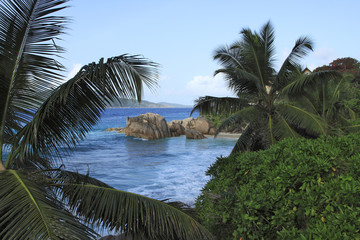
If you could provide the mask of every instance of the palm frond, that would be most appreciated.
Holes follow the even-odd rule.
[[[248,71],[237,68],[223,68],[215,71],[214,75],[216,75],[220,73],[224,75],[227,83],[228,88],[232,90],[237,95],[245,93],[246,94],[256,94],[260,93],[264,94],[266,92],[263,89],[261,81],[257,76],[253,74],[248,72]]]
[[[251,147],[255,141],[256,135],[255,137],[255,132],[256,132],[254,128],[250,123],[244,130],[239,138],[236,143],[233,149],[232,150],[231,154],[235,154],[240,152],[244,152],[252,150]]]
[[[274,86],[275,90],[279,90],[283,88],[285,86],[289,84],[289,80],[291,80],[292,79],[288,77],[288,74],[296,70],[300,60],[305,56],[309,53],[308,52],[313,50],[313,43],[310,38],[306,37],[300,37],[295,43],[295,44],[292,50],[288,56],[283,63],[277,75],[276,82],[275,80]]]
[[[312,88],[316,85],[322,82],[337,81],[341,79],[341,74],[335,71],[322,71],[320,72],[315,72],[308,75],[303,74],[303,75],[297,78],[291,82],[289,83],[281,89],[281,94],[289,96],[295,96],[303,94],[305,88]]]
[[[44,98],[40,93],[50,89],[56,85],[62,77],[61,72],[64,68],[56,59],[58,54],[64,50],[53,43],[63,32],[68,19],[66,17],[54,16],[54,13],[64,8],[63,4],[68,0],[15,1],[9,0],[3,0],[0,6],[0,117],[1,121],[0,130],[0,149],[6,138],[10,137],[19,130],[22,126],[30,121],[35,109],[41,104]]]
[[[68,212],[65,209],[60,202],[49,194],[43,176],[32,173],[31,174],[21,171],[10,170],[0,171],[0,235],[1,239],[40,239],[46,240],[51,239],[57,240],[64,239],[95,239],[95,234],[91,229],[80,223],[78,219]]]
[[[282,103],[277,105],[279,113],[288,123],[298,127],[298,128],[305,129],[306,132],[317,136],[321,134],[326,134],[327,124],[319,115],[310,112],[298,106],[287,103]]]
[[[211,234],[197,222],[186,214],[179,210],[163,202],[135,194],[108,187],[82,183],[72,183],[64,179],[63,183],[59,183],[55,186],[59,187],[64,200],[69,204],[70,208],[88,223],[97,225],[115,231],[132,235],[144,234],[147,238],[154,239],[212,239]]]
[[[235,112],[245,107],[249,106],[247,101],[243,99],[227,97],[220,97],[204,96],[206,97],[201,97],[195,101],[195,104],[192,110],[190,115],[192,115],[194,111],[199,110],[201,114],[214,114],[216,115],[226,113],[226,114],[230,114]]]
[[[169,199],[166,199],[161,201],[164,202],[170,206],[175,208],[185,213],[192,218],[197,221],[199,221],[199,218],[198,213],[195,209],[195,208],[183,202],[177,201],[169,201]]]
[[[270,21],[264,25],[260,31],[260,42],[264,50],[264,57],[269,63],[269,65],[272,69],[273,67],[274,55],[275,48],[274,44],[275,36],[275,32],[273,27]],[[270,73],[273,74],[273,72]]]
[[[68,171],[60,169],[53,169],[55,170],[44,171],[47,172],[52,176],[51,181],[57,184],[75,183],[80,184],[88,184],[107,188],[112,189],[112,187],[105,183],[94,178],[90,177],[89,172],[85,175],[76,172]],[[165,199],[160,201],[170,206],[175,208],[185,213],[195,220],[197,220],[197,216],[198,217],[196,212],[193,208],[186,204],[182,202],[176,201],[169,201],[169,199]],[[57,193],[61,194],[61,190]],[[61,186],[60,189],[62,189]]]
[[[267,39],[261,39],[261,37],[258,33],[254,32],[254,33],[249,29],[244,29],[241,31],[243,44],[241,51],[243,57],[246,64],[245,70],[255,75],[260,81],[260,87],[264,89],[265,87],[270,85],[273,80],[275,72],[273,68],[273,55],[267,55],[273,52],[272,51],[273,44],[270,42],[274,39],[271,36]],[[272,28],[270,22],[264,26],[262,30],[262,34],[269,34],[270,36],[273,34],[271,28]],[[266,43],[263,41],[271,41]]]
[[[230,47],[226,46],[222,46],[216,49],[213,54],[213,59],[218,61],[220,64],[226,68],[237,68],[244,69],[242,61],[243,61],[239,51],[239,46],[242,44],[238,42],[233,43]]]
[[[274,134],[276,139],[281,140],[287,138],[296,138],[300,137],[300,136],[289,122],[287,122],[283,116],[279,115],[275,116],[278,118],[275,123],[274,126]]]
[[[230,126],[237,126],[235,125],[241,126],[242,124],[246,124],[250,123],[252,124],[252,128],[257,128],[261,127],[263,118],[263,114],[259,108],[259,107],[255,105],[256,106],[251,106],[243,108],[230,116],[230,117],[224,120],[219,127],[216,134]]]
[[[105,63],[102,58],[97,64],[93,63],[85,66],[71,79],[54,90],[51,95],[41,106],[35,114],[31,122],[22,128],[17,135],[18,146],[14,148],[22,154],[16,158],[8,159],[6,165],[11,166],[16,159],[20,159],[24,162],[31,160],[33,155],[45,156],[49,158],[53,157],[55,159],[60,157],[59,148],[63,146],[70,148],[83,139],[85,136],[99,120],[104,109],[115,99],[136,98],[141,99],[141,95],[144,83],[151,88],[156,86],[157,72],[157,64],[149,61],[139,56],[135,56],[121,55],[122,56],[110,58]]]

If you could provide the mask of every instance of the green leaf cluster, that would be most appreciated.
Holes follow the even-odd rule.
[[[203,114],[222,116],[228,116],[219,124],[218,131],[231,127],[244,128],[244,132],[239,138],[232,153],[264,149],[284,138],[295,138],[302,136],[313,138],[323,134],[330,134],[343,131],[337,124],[340,117],[347,127],[348,113],[338,104],[342,87],[341,74],[335,71],[322,71],[308,74],[303,71],[300,65],[300,60],[313,50],[313,42],[307,37],[301,37],[295,41],[294,46],[278,71],[274,68],[275,54],[275,32],[271,22],[267,22],[258,32],[244,27],[240,33],[240,39],[227,46],[223,46],[216,49],[213,56],[220,63],[220,68],[215,71],[215,75],[222,74],[229,89],[233,91],[236,97],[214,97],[210,96],[200,97],[195,103],[193,111],[197,109]]]
[[[336,137],[323,136],[315,140],[303,139],[285,139],[266,150],[236,154],[230,156],[226,158],[220,158],[211,166],[207,172],[211,179],[205,186],[197,200],[196,207],[200,215],[201,222],[207,227],[220,239],[360,239],[360,213],[360,135],[349,135]]]

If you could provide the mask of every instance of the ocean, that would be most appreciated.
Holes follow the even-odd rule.
[[[216,157],[229,155],[237,139],[231,138],[208,138],[200,140],[189,140],[184,136],[153,140],[147,140],[130,137],[114,132],[105,132],[108,127],[126,127],[126,117],[133,117],[148,112],[157,113],[164,117],[167,121],[184,119],[190,116],[191,108],[110,108],[105,111],[100,121],[88,135],[86,139],[82,142],[78,146],[64,161],[67,170],[76,171],[86,174],[89,170],[90,175],[118,189],[131,192],[160,200],[167,199],[174,201],[181,201],[188,204],[193,205],[202,188],[209,179],[205,174],[209,166],[216,161]],[[198,117],[199,113],[194,113],[192,117]]]

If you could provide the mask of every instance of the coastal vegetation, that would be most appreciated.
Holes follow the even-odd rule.
[[[208,169],[207,174],[211,179],[204,187],[196,203],[196,208],[203,224],[219,239],[356,239],[360,237],[358,230],[360,226],[359,218],[360,214],[359,192],[360,180],[360,134],[334,137],[324,135],[317,139],[285,139],[265,150],[236,154],[224,158],[220,158]]]
[[[157,71],[158,65],[141,56],[122,55],[83,66],[75,76],[65,82],[62,72],[64,68],[58,60],[64,49],[58,45],[58,40],[66,29],[67,18],[55,14],[65,8],[67,0],[3,0],[0,6],[0,116],[1,120],[0,131],[0,239],[95,239],[98,235],[91,226],[112,230],[122,233],[153,239],[211,239],[211,234],[191,217],[170,204],[135,194],[118,190],[90,176],[64,170],[62,158],[79,143],[99,120],[102,113],[109,104],[117,99],[134,98],[140,101],[143,85],[153,88],[157,85],[158,75]]]
[[[344,58],[335,60],[327,66],[319,67],[312,72],[301,67],[298,61],[312,49],[312,42],[306,37],[297,40],[293,49],[278,71],[273,68],[274,34],[271,24],[267,22],[258,33],[245,28],[241,32],[242,38],[228,47],[221,47],[215,51],[214,59],[219,61],[222,67],[214,73],[224,75],[228,85],[235,93],[237,98],[200,97],[196,102],[193,110],[199,109],[200,113],[221,122],[218,131],[231,126],[237,126],[244,129],[230,156],[218,158],[208,169],[207,174],[210,178],[196,202],[196,207],[201,223],[205,226],[219,239],[359,239],[360,215],[359,190],[360,143],[359,126],[359,106],[360,96],[359,81],[360,65],[358,59]]]
[[[236,98],[199,97],[193,109],[214,120],[218,132],[235,128],[243,132],[229,157],[219,157],[206,173],[210,178],[196,202],[195,212],[183,203],[161,201],[117,189],[86,174],[65,170],[63,160],[98,122],[106,107],[130,105],[141,101],[144,86],[155,89],[158,81],[158,64],[138,55],[121,55],[85,65],[68,81],[63,76],[64,67],[59,61],[64,49],[57,44],[68,25],[68,18],[56,14],[65,7],[68,0],[2,0],[0,9],[0,239],[96,239],[100,235],[93,229],[105,229],[138,239],[190,240],[195,239],[274,239],[345,239],[359,239],[360,193],[360,135],[354,132],[360,128],[358,116],[360,112],[360,62],[351,58],[338,59],[311,72],[305,72],[299,61],[313,49],[312,42],[308,37],[300,37],[278,71],[274,68],[275,38],[273,25],[269,21],[258,32],[245,28],[241,32],[241,38],[229,46],[219,47],[213,55],[222,67],[214,72],[224,76],[230,89],[236,94]],[[173,132],[166,127],[169,136],[178,134],[188,126],[189,130],[202,129],[199,118],[173,122]],[[209,134],[212,127],[207,127],[204,133]]]
[[[215,71],[215,74],[223,74],[229,88],[234,91],[237,97],[233,98],[228,97],[222,98],[207,96],[201,97],[196,101],[193,111],[199,109],[201,114],[223,115],[230,114],[219,126],[218,131],[231,126],[245,126],[243,131],[232,152],[264,149],[284,138],[311,137],[311,138],[330,133],[335,127],[332,120],[340,110],[337,107],[342,84],[341,74],[336,71],[321,71],[308,74],[304,73],[298,61],[313,49],[311,40],[307,37],[302,37],[297,40],[292,50],[277,72],[274,68],[275,42],[275,36],[272,24],[268,22],[257,33],[245,28],[241,32],[241,39],[228,46],[224,46],[217,49],[214,54],[214,59],[219,61],[221,68]],[[343,111],[341,116],[345,119],[350,119],[349,111]]]

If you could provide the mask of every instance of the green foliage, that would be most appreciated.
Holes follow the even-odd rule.
[[[196,208],[200,215],[201,222],[220,239],[355,239],[359,239],[360,213],[360,135],[355,135],[336,137],[329,137],[323,136],[315,140],[299,139],[286,139],[266,150],[232,155],[226,158],[219,158],[209,169],[207,173],[211,178],[204,188],[196,203]]]
[[[340,101],[346,108],[351,109],[350,111],[354,111],[359,117],[360,111],[360,62],[353,58],[348,57],[346,58],[340,58],[333,61],[328,65],[324,65],[324,66],[314,69],[314,72],[333,70],[341,73],[344,81],[343,86],[342,93]]]
[[[357,115],[358,116],[360,116],[360,86],[359,81],[355,75],[347,73],[349,74],[343,74],[345,89],[342,100],[344,105],[354,111]],[[357,77],[360,78],[360,75]]]
[[[275,32],[271,23],[267,22],[258,32],[246,28],[242,29],[240,39],[229,46],[219,47],[214,53],[214,60],[219,61],[220,67],[214,74],[223,74],[229,89],[233,90],[237,97],[231,98],[221,98],[208,96],[202,97],[195,101],[193,112],[196,108],[203,114],[221,115],[225,113],[229,115],[218,127],[218,131],[234,126],[238,128],[245,127],[244,132],[239,138],[232,152],[249,151],[267,148],[278,141],[287,137],[295,138],[299,136],[315,137],[328,132],[327,129],[328,123],[327,119],[317,112],[307,108],[309,104],[305,106],[295,96],[301,95],[306,88],[311,89],[322,83],[321,93],[327,82],[336,82],[341,76],[337,71],[327,71],[308,74],[304,74],[298,62],[312,50],[312,40],[304,36],[297,39],[291,51],[278,71],[274,68],[275,50]],[[334,88],[329,90],[336,95],[332,98],[331,103],[338,95]],[[323,103],[326,97],[320,96]],[[331,114],[334,112],[331,105]]]
[[[345,58],[339,58],[335,60],[332,61],[329,65],[325,65],[314,69],[314,72],[322,71],[333,70],[337,71],[341,73],[350,73],[356,75],[360,74],[360,62],[353,58],[347,57]]]

